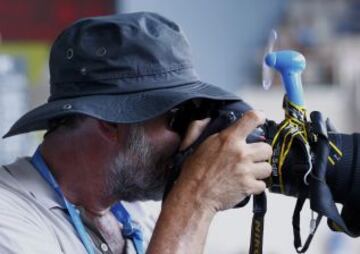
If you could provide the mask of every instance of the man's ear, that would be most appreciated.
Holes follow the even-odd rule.
[[[118,126],[117,124],[104,121],[100,120],[97,120],[98,130],[100,135],[107,140],[111,142],[118,142],[118,132],[119,134]]]

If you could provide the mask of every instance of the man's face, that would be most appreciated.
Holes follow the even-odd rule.
[[[122,200],[128,201],[143,200],[161,200],[167,179],[168,171],[167,169],[171,158],[178,148],[180,140],[178,135],[168,129],[166,117],[161,117],[142,124],[137,124],[131,125],[129,134],[126,141],[125,148],[120,151],[114,161],[107,178],[107,190],[113,195]]]

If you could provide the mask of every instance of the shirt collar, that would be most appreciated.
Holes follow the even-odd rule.
[[[60,198],[53,188],[48,184],[34,167],[31,162],[31,158],[25,157],[27,158],[21,158],[12,164],[6,166],[10,172],[13,176],[21,185],[25,191],[37,200],[44,206],[48,209],[57,208],[65,209]]]

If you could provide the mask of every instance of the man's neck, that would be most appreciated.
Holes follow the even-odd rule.
[[[66,142],[56,140],[56,137],[45,140],[41,147],[41,153],[49,168],[58,182],[65,197],[73,204],[82,207],[93,214],[101,215],[107,211],[111,205],[115,202],[115,198],[106,194],[104,183],[105,172],[104,165],[106,165],[102,156],[101,149],[98,150],[100,154],[89,156],[89,149],[85,145],[75,141],[70,145]]]

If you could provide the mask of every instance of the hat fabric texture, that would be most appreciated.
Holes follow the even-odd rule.
[[[23,116],[13,125],[4,137],[11,136],[32,131],[47,129],[49,120],[75,114],[82,114],[113,123],[135,123],[145,121],[163,114],[179,104],[188,100],[198,98],[204,98],[216,100],[240,100],[237,96],[215,86],[200,81],[193,67],[189,45],[185,36],[177,24],[155,13],[141,12],[88,18],[79,20],[63,31],[53,44],[50,55],[50,95],[48,102],[34,109]]]

